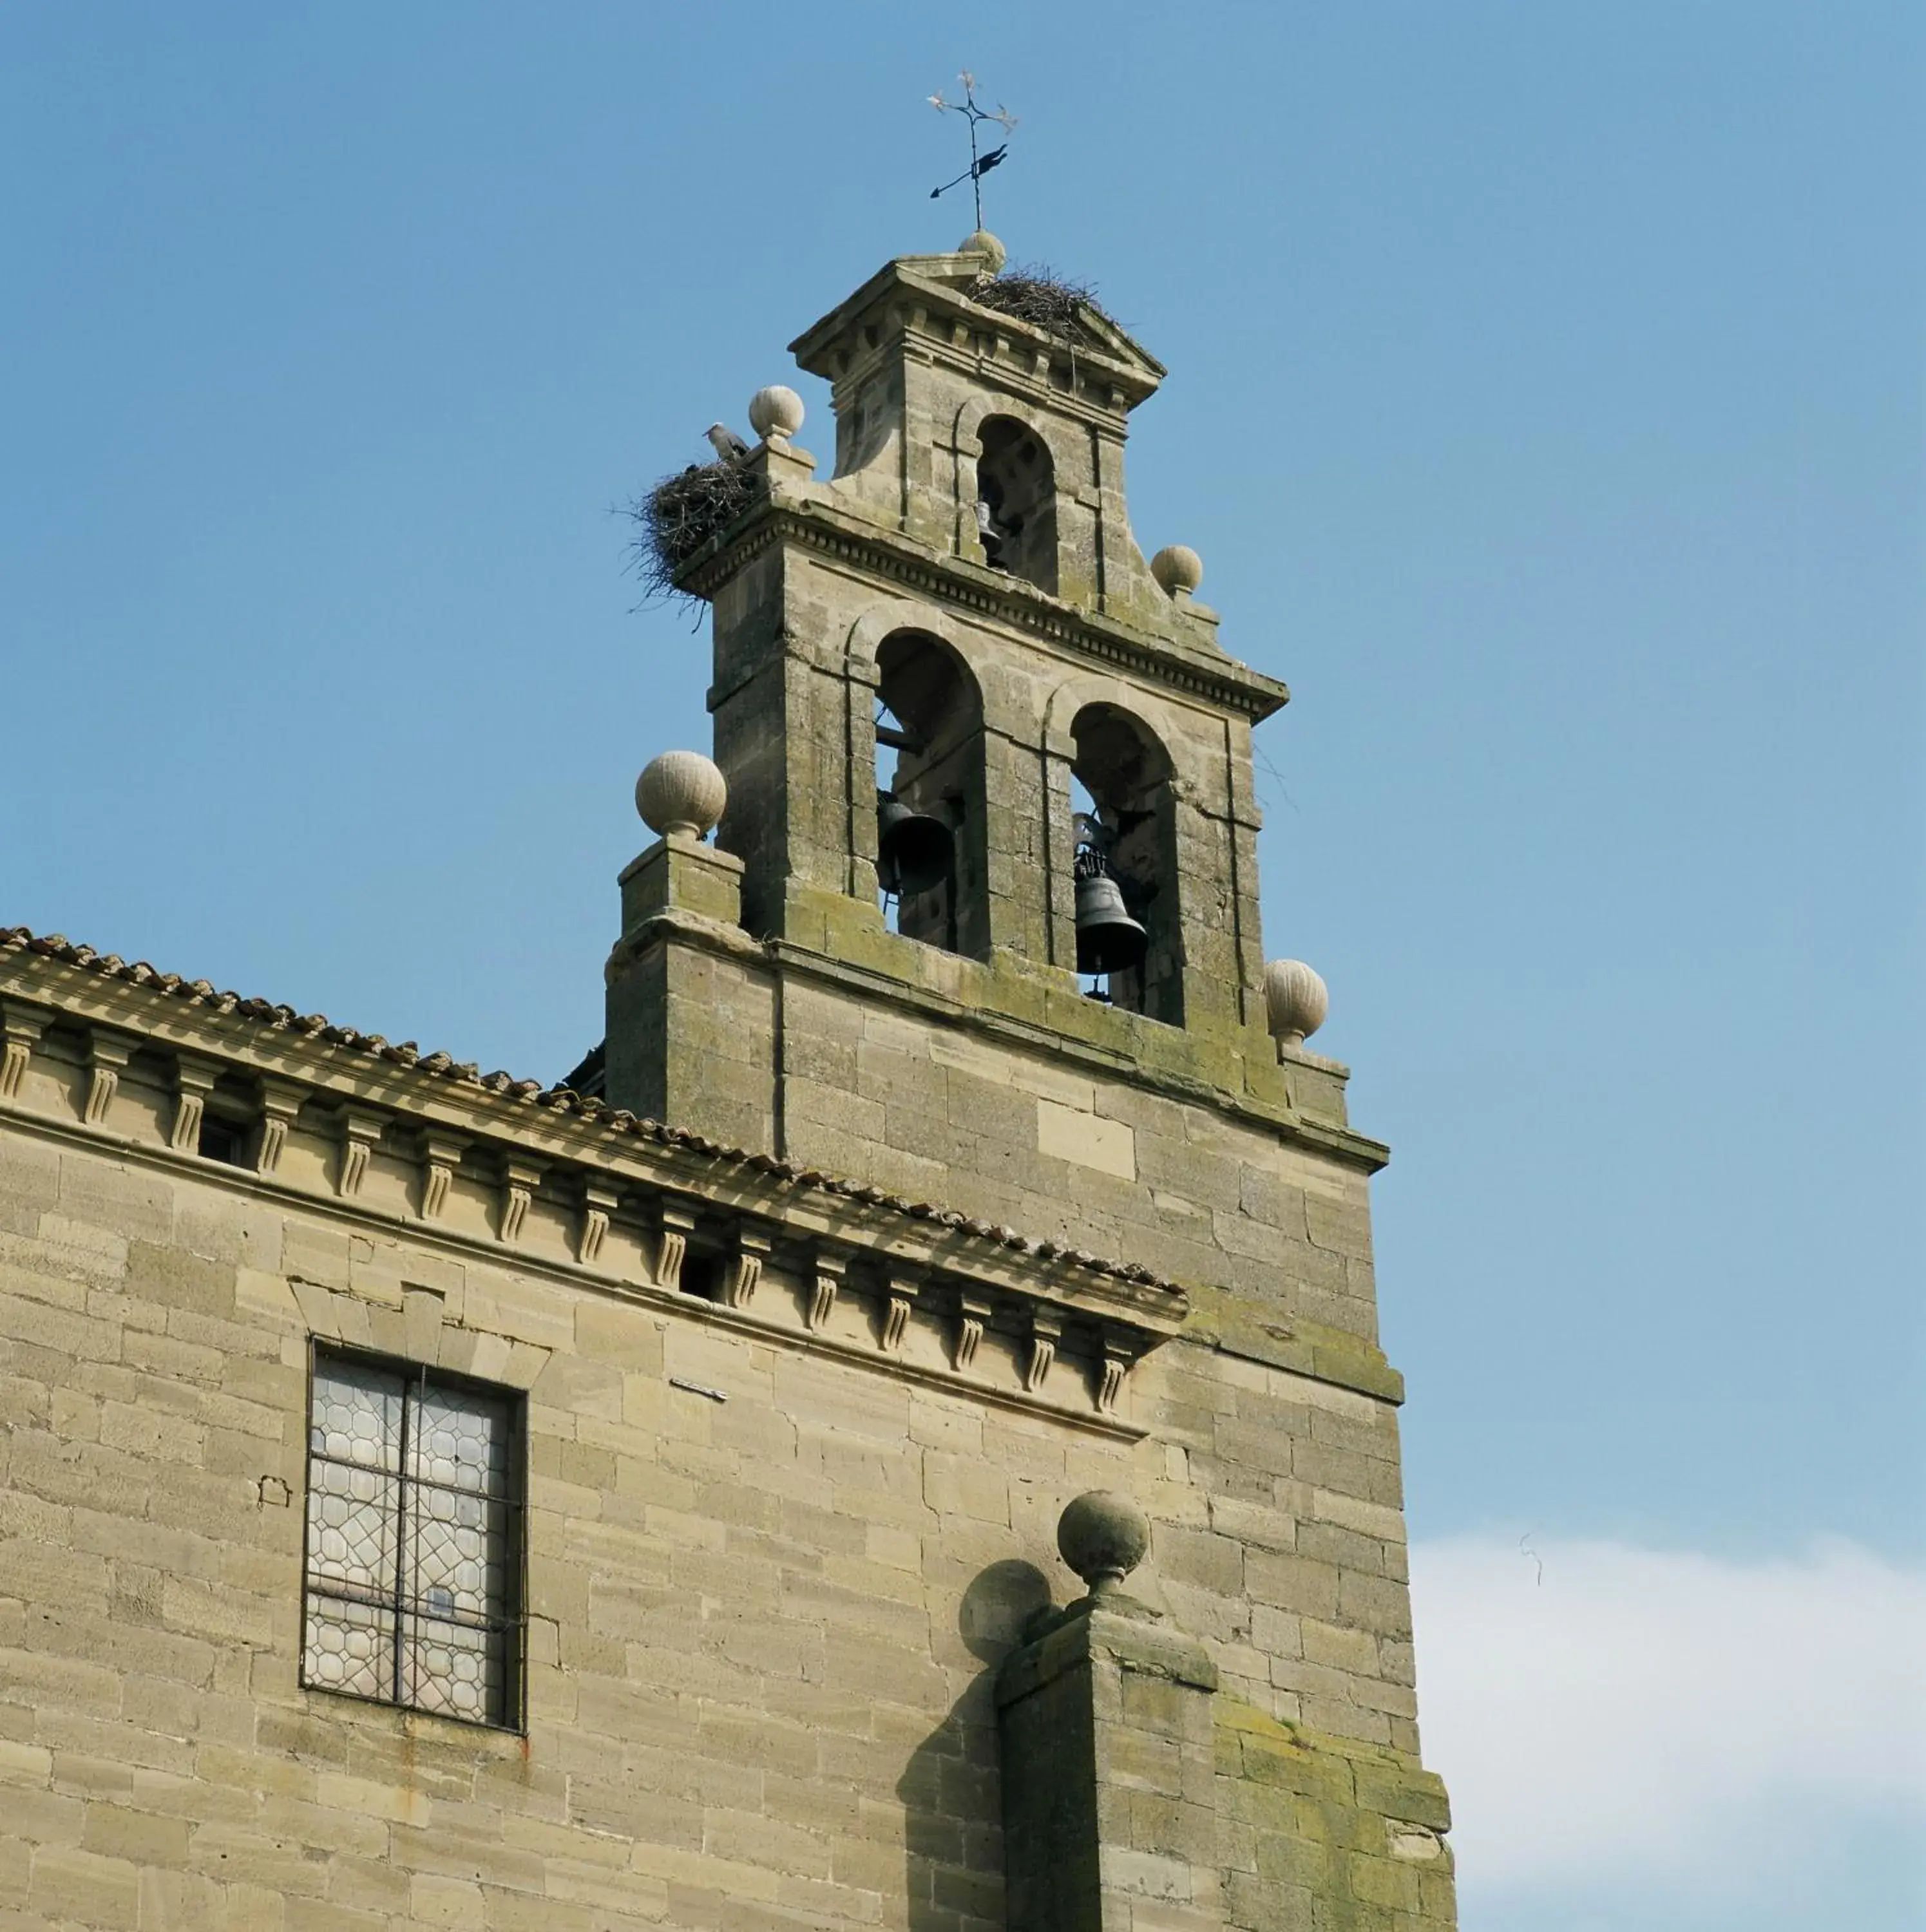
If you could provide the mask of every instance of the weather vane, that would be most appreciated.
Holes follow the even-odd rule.
[[[954,179],[930,191],[933,200],[966,181],[971,182],[975,197],[976,228],[983,227],[981,179],[984,175],[1003,162],[1008,152],[1008,136],[1017,125],[1017,118],[1004,110],[1000,104],[993,112],[982,107],[974,99],[974,75],[966,69],[959,76],[965,92],[962,103],[948,102],[939,93],[928,97],[930,104],[939,111],[957,112],[965,117],[969,127],[972,160],[969,169]],[[986,153],[979,152],[978,128],[987,122],[998,125],[1007,139]]]

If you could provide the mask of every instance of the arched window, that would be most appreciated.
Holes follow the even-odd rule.
[[[1176,1025],[1183,1022],[1182,954],[1174,799],[1170,758],[1160,742],[1140,722],[1115,705],[1098,704],[1085,706],[1072,720],[1073,776],[1094,806],[1090,823],[1080,822],[1078,871],[1086,877],[1106,876],[1116,884],[1124,914],[1144,928],[1141,962],[1107,974],[1104,990],[1115,1006]],[[1103,894],[1081,892],[1086,916],[1102,910]]]
[[[877,655],[878,878],[891,925],[903,936],[975,958],[987,958],[989,950],[984,736],[981,699],[975,678],[953,649],[927,634],[905,630],[885,638]]]
[[[986,418],[979,430],[981,452],[977,466],[977,520],[985,556],[992,567],[1023,578],[1053,595],[1058,588],[1056,489],[1051,454],[1044,440],[1021,422],[1005,416]]]

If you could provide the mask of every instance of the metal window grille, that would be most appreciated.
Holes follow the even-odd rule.
[[[522,1510],[519,1399],[416,1368],[317,1352],[311,1378],[302,1682],[308,1686],[490,1725],[515,1724],[521,1702]]]

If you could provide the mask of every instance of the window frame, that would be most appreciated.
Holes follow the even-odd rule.
[[[194,1151],[202,1160],[244,1169],[249,1165],[249,1150],[254,1124],[227,1110],[205,1106],[197,1134]]]
[[[484,1730],[524,1735],[527,1726],[528,1559],[527,1402],[526,1391],[409,1359],[310,1335],[305,1402],[301,1597],[297,1678],[302,1690],[378,1708]],[[485,1618],[490,1634],[499,1632],[502,1678],[498,1708],[479,1718],[424,1704],[401,1695],[377,1695],[317,1682],[308,1675],[310,1616],[312,1603],[365,1603],[366,1600],[327,1588],[326,1578],[316,1579],[311,1540],[314,1499],[315,1395],[317,1373],[330,1364],[384,1374],[401,1384],[402,1411],[395,1470],[397,1526],[406,1521],[409,1495],[422,1480],[406,1472],[409,1423],[422,1395],[437,1390],[458,1399],[465,1395],[482,1399],[502,1412],[505,1418],[506,1481],[502,1495],[476,1492],[503,1510],[509,1547],[504,1555],[503,1602]],[[406,1649],[400,1631],[404,1618],[425,1617],[422,1601],[401,1593],[404,1537],[398,1531],[395,1586],[376,1605],[392,1630],[395,1654],[392,1685],[399,1693]],[[336,1458],[322,1457],[331,1466],[344,1466]]]

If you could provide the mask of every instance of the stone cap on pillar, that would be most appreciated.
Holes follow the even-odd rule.
[[[1202,1646],[1180,1632],[1152,1607],[1124,1593],[1120,1585],[1149,1551],[1149,1520],[1133,1498],[1116,1492],[1092,1491],[1075,1498],[1059,1518],[1059,1553],[1085,1581],[1089,1594],[1065,1607],[1044,1611],[1027,1624],[1022,1646],[1004,1660],[996,1695],[999,1706],[1017,1701],[1094,1657],[1107,1658],[1134,1671],[1160,1676],[1199,1690],[1214,1690],[1218,1683],[1216,1667]]]
[[[1119,1597],[1105,1604],[1087,1598],[1059,1612],[1005,1660],[999,1672],[995,1695],[999,1707],[1017,1702],[1072,1670],[1099,1658],[1140,1675],[1160,1676],[1194,1689],[1215,1692],[1219,1682],[1216,1667],[1203,1646],[1128,1598]]]
[[[652,759],[636,781],[635,802],[639,816],[661,836],[620,874],[623,939],[628,941],[648,920],[672,910],[732,926],[740,923],[742,860],[705,842],[720,820],[727,803],[727,786],[721,770],[704,754],[672,750]]]
[[[620,875],[623,940],[632,940],[638,928],[660,915],[672,911],[693,914],[700,919],[732,927],[740,926],[743,860],[683,832],[669,832],[632,862]]]

